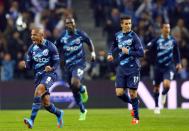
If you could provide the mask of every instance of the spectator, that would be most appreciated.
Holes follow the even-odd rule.
[[[5,53],[4,57],[1,64],[2,65],[1,68],[1,80],[4,81],[12,80],[14,75],[15,60],[12,59],[10,54],[9,53]]]

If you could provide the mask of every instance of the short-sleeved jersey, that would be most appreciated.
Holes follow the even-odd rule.
[[[85,54],[84,50],[83,43],[85,43],[91,46],[93,44],[91,40],[86,33],[76,29],[73,34],[71,34],[66,30],[65,29],[60,37],[60,38],[55,41],[55,45],[56,45],[60,53],[61,60],[64,62],[64,65],[66,69],[72,69],[76,67],[77,66],[85,67]]]
[[[43,39],[42,44],[38,45],[36,44],[32,44],[29,48],[26,57],[26,68],[29,69],[33,69],[35,74],[38,73],[43,72],[46,66],[51,66],[53,68],[53,72],[56,69],[59,63],[59,56],[58,51],[55,45],[51,42],[45,39]]]
[[[115,36],[114,41],[111,48],[109,52],[110,56],[116,49],[118,53],[119,65],[122,68],[129,74],[133,73],[134,72],[139,71],[140,67],[140,64],[139,57],[141,57],[145,54],[144,53],[143,47],[139,38],[136,33],[132,31],[128,33],[124,33],[121,31],[115,34]],[[124,47],[129,49],[129,53],[127,54],[125,54],[122,50],[123,46]]]
[[[171,67],[175,64],[181,63],[180,62],[180,54],[177,44],[176,40],[170,35],[167,39],[164,39],[163,36],[160,36],[154,39],[150,42],[147,44],[146,49],[153,52],[155,54],[156,60],[156,66],[160,68],[165,69]]]

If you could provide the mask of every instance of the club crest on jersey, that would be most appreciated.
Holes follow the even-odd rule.
[[[67,43],[67,38],[63,37],[60,41],[62,43]]]
[[[76,44],[80,44],[80,42],[81,42],[79,38],[78,37],[75,41]]]
[[[48,55],[49,51],[50,50],[46,49],[43,51],[43,55],[46,56]]]
[[[33,53],[32,51],[32,55],[35,56],[36,54],[35,50]]]

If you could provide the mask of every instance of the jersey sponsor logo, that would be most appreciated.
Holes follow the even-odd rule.
[[[37,57],[33,57],[34,61],[38,62],[42,62],[45,63],[49,62],[49,58],[45,58]]]
[[[169,41],[165,43],[160,42],[159,45],[159,49],[169,49],[173,48],[173,41],[171,41],[173,40]]]
[[[121,41],[118,43],[118,47],[121,48],[130,46],[132,43],[133,39],[129,39],[127,40]]]
[[[45,56],[48,56],[49,51],[50,50],[46,49],[41,53]]]
[[[64,46],[64,49],[68,51],[75,51],[79,49],[82,45],[77,45],[79,46]]]

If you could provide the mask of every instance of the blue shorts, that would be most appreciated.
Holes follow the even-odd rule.
[[[155,67],[154,72],[154,76],[153,85],[160,85],[160,83],[164,80],[171,80],[169,81],[173,80],[175,73],[175,69],[176,68],[172,67],[166,69],[162,69],[158,67]]]
[[[35,79],[35,87],[36,87],[40,84],[46,85],[45,86],[46,90],[48,91],[49,89],[54,83],[57,79],[57,74],[54,72],[48,72],[50,73],[45,73],[39,76],[36,76]]]
[[[118,88],[124,88],[135,89],[135,91],[138,87],[138,86],[140,79],[140,73],[138,69],[137,71],[130,74],[127,74],[127,72],[125,72],[123,68],[120,68],[119,65],[117,69],[116,76],[115,87]]]
[[[66,70],[64,75],[63,73],[63,75],[67,77],[65,77],[65,81],[67,81],[70,85],[71,83],[71,78],[74,77],[80,80],[81,81],[83,79],[84,75],[84,68],[86,67],[78,66],[72,69],[68,70]]]

